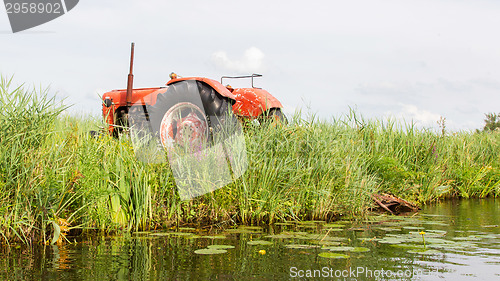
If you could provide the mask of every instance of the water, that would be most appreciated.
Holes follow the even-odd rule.
[[[343,222],[330,225],[318,222],[278,225],[269,229],[251,228],[240,228],[229,232],[208,234],[185,228],[179,233],[139,233],[131,236],[93,238],[61,246],[30,247],[14,245],[10,248],[3,247],[0,259],[0,278],[8,280],[91,280],[347,280],[500,280],[500,200],[496,199],[449,201],[427,207],[417,215],[410,217],[373,216],[362,222]],[[225,245],[234,246],[222,254],[209,255],[195,254],[196,250],[205,249],[211,245]],[[270,241],[270,245],[251,245],[250,241]],[[340,258],[327,258],[322,255],[339,254]]]

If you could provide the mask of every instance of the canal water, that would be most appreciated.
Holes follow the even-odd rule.
[[[55,245],[31,247],[13,245],[1,248],[0,265],[0,278],[4,280],[455,280],[500,280],[500,199],[446,201],[427,206],[418,214],[406,216],[373,215],[359,221],[340,221],[328,223],[314,221],[298,223],[293,222],[277,224],[270,228],[252,227],[237,227],[223,231],[204,232],[190,227],[168,232],[147,232],[124,236],[89,238],[60,246]]]

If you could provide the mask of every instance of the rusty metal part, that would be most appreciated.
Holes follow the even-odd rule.
[[[126,105],[128,107],[132,106],[131,105],[132,96],[133,84],[133,70],[134,52],[134,48],[135,44],[133,43],[131,43],[131,51],[130,64],[130,68],[128,76],[127,86]]]
[[[236,96],[236,102],[233,106],[233,111],[236,115],[240,116],[249,117],[257,117],[272,108],[283,108],[282,104],[273,96],[265,90],[257,88],[235,88],[232,93]]]
[[[112,106],[108,107],[103,103],[102,109],[103,115],[106,121],[109,125],[109,133],[113,133],[116,122],[115,117],[115,113],[120,111],[120,109],[125,108],[127,104],[126,100],[127,90],[125,89],[118,90],[113,90],[104,94],[102,98],[104,100],[108,99],[112,102]],[[158,95],[166,92],[167,88],[165,87],[157,87],[155,88],[147,88],[133,89],[130,101],[132,105],[154,105],[156,101]]]

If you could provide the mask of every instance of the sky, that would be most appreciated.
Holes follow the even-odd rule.
[[[437,128],[439,118],[446,118],[446,127],[451,130],[473,130],[484,127],[484,113],[500,112],[500,37],[497,32],[500,25],[500,1],[486,0],[467,1],[461,0],[353,0],[349,1],[325,0],[295,1],[256,0],[252,1],[222,0],[201,1],[189,0],[169,1],[161,0],[81,0],[78,5],[66,14],[52,21],[25,31],[13,34],[4,7],[0,8],[0,75],[13,78],[15,84],[24,83],[28,86],[47,87],[69,106],[72,113],[98,115],[102,106],[98,96],[109,90],[126,87],[131,42],[135,42],[134,87],[162,87],[169,79],[168,74],[175,72],[182,76],[201,76],[219,80],[221,76],[259,73],[263,75],[254,84],[267,90],[281,101],[288,115],[298,110],[328,120],[345,116],[351,108],[367,119],[381,119],[394,118],[414,123],[421,128]],[[234,86],[248,86],[249,82],[230,83]]]

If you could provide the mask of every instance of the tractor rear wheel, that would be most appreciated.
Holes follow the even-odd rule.
[[[160,138],[161,144],[164,148],[172,148],[175,146],[179,146],[183,147],[188,145],[192,148],[199,147],[200,149],[203,145],[212,141],[213,137],[212,133],[218,130],[221,125],[228,114],[233,114],[228,110],[232,102],[219,94],[212,88],[203,82],[197,81],[195,84],[189,81],[184,81],[170,85],[169,90],[165,93],[157,96],[157,102],[151,107],[150,114],[150,118],[152,133]],[[189,91],[198,91],[202,104],[197,100],[193,101],[186,97],[186,87],[194,87],[196,84],[197,89],[190,88]]]

